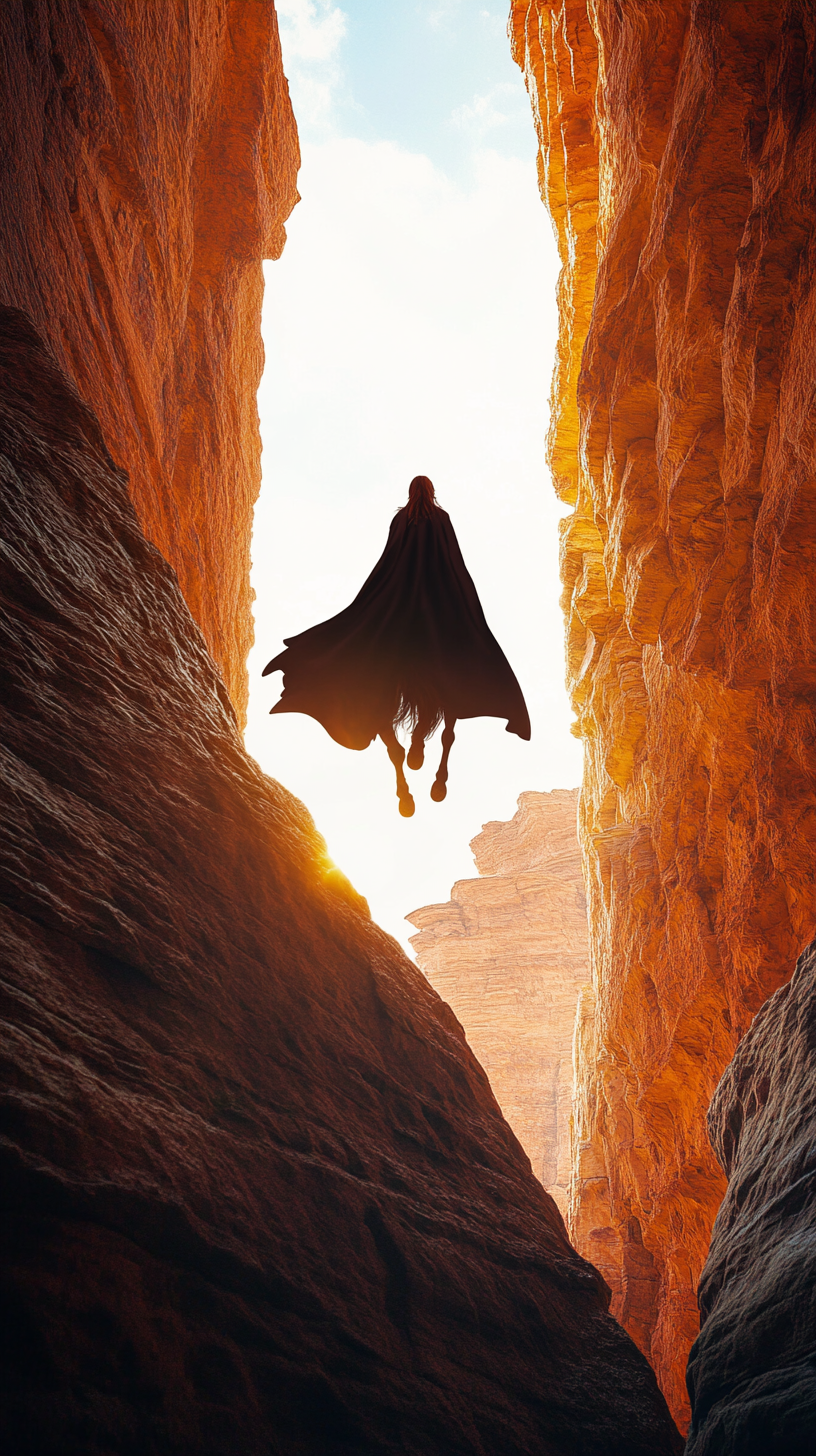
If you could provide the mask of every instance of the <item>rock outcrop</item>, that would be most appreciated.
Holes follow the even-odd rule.
[[[265,1453],[595,1453],[599,1456],[678,1452],[678,1439],[648,1363],[606,1311],[608,1294],[595,1270],[570,1248],[558,1210],[536,1180],[451,1012],[389,937],[370,922],[364,903],[330,862],[305,809],[244,754],[227,694],[166,562],[141,533],[121,474],[111,464],[98,426],[18,310],[0,314],[0,424],[2,487],[3,822],[0,855],[4,1017],[2,1084],[4,1391],[0,1427],[3,1450],[63,1456],[141,1451],[183,1456]]]
[[[575,509],[564,524],[562,557],[570,687],[587,753],[580,826],[586,866],[595,1000],[581,1010],[577,1119],[582,1153],[572,1198],[578,1247],[602,1269],[614,1292],[613,1308],[651,1358],[676,1414],[687,1411],[682,1368],[698,1327],[695,1289],[725,1182],[706,1140],[706,1109],[716,1084],[757,1009],[785,980],[816,929],[816,864],[812,851],[816,796],[816,499],[812,364],[816,335],[816,92],[813,6],[804,0],[655,4],[650,0],[513,0],[514,53],[525,72],[540,136],[542,191],[557,225],[564,264],[551,454],[558,491]]]
[[[816,946],[801,956],[793,979],[762,1007],[716,1091],[709,1118],[713,1145],[729,1179],[728,1191],[718,1213],[700,1287],[702,1331],[691,1353],[688,1370],[693,1416],[687,1456],[807,1456],[813,1449],[816,1426],[816,1365],[813,1358],[816,1305]]]
[[[490,822],[470,844],[481,878],[456,882],[449,904],[426,906],[405,917],[421,931],[411,939],[420,969],[458,1017],[473,1050],[486,1071],[500,1107],[530,1159],[534,1171],[566,1217],[571,1165],[572,1063],[573,1028],[580,989],[588,980],[586,903],[577,833],[578,790],[522,793],[516,815],[509,822]]]
[[[242,718],[247,698],[246,660],[252,637],[249,555],[252,513],[260,482],[260,443],[255,398],[263,360],[259,326],[263,257],[278,257],[284,241],[283,223],[296,199],[297,137],[281,63],[274,6],[266,0],[145,0],[4,0],[0,22],[0,303],[25,310],[84,399],[91,402],[114,460],[125,469],[141,526],[176,570],[182,590]]]

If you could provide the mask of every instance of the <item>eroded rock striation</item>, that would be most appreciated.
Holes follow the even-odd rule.
[[[112,467],[98,426],[18,310],[0,314],[0,424],[2,487],[3,822],[0,854],[4,1019],[2,1058],[3,1305],[6,1321],[2,1449],[51,1456],[140,1450],[188,1456],[351,1452],[596,1453],[676,1453],[677,1436],[646,1360],[606,1311],[608,1294],[595,1270],[570,1248],[558,1211],[532,1174],[451,1011],[367,913],[365,904],[330,863],[305,809],[244,754],[229,699],[168,565],[140,531],[121,472]]]
[[[816,1041],[816,946],[801,956],[794,977],[762,1007],[718,1087],[708,1116],[713,1145],[730,1182],[718,1214],[699,1290],[702,1330],[691,1352],[688,1371],[693,1413],[688,1456],[809,1456],[816,1431],[816,1364],[813,1357],[816,1322],[816,1077],[813,1064]]]
[[[280,255],[286,218],[296,198],[297,136],[282,69],[274,6],[266,0],[154,0],[4,0],[0,17],[0,303],[24,309],[96,415],[113,458],[125,470],[141,526],[177,571],[182,591],[243,719],[247,695],[246,660],[252,637],[249,556],[252,513],[260,482],[260,443],[255,398],[263,361],[259,329],[263,258]]]
[[[529,1157],[535,1173],[566,1217],[572,1158],[571,1140],[573,1031],[579,994],[588,977],[586,902],[577,832],[578,790],[522,793],[512,821],[487,823],[470,844],[481,878],[456,882],[448,904],[423,907],[405,917],[421,931],[411,939],[420,969],[456,1014],[477,1057],[487,1073],[499,1105]]]
[[[706,1137],[706,1109],[716,1084],[755,1012],[786,978],[816,929],[816,865],[812,851],[816,795],[816,527],[813,356],[816,339],[816,92],[813,8],[802,0],[719,3],[513,0],[514,53],[524,69],[539,131],[542,191],[557,225],[564,264],[551,448],[556,487],[575,512],[564,522],[562,559],[570,687],[587,753],[580,825],[587,875],[595,1001],[582,1007],[576,1116],[581,1152],[571,1204],[577,1246],[601,1268],[614,1291],[613,1308],[653,1361],[673,1410],[684,1418],[684,1357],[698,1329],[695,1289],[725,1182]]]

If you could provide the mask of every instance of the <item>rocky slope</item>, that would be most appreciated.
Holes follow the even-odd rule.
[[[693,1415],[687,1456],[809,1456],[816,1431],[816,1369],[814,1365],[814,1329],[816,1325],[816,1077],[813,1070],[816,1039],[816,946],[801,956],[793,980],[773,996],[760,1011],[714,1095],[709,1118],[713,1144],[729,1180],[727,1195],[718,1213],[700,1288],[702,1330],[688,1362]]]
[[[0,1431],[3,1450],[53,1456],[141,1452],[172,1456],[326,1453],[620,1453],[677,1452],[679,1443],[649,1366],[607,1311],[601,1279],[569,1246],[558,1211],[536,1180],[453,1016],[329,862],[305,809],[244,755],[229,700],[167,564],[140,532],[121,473],[111,465],[96,421],[65,381],[21,313],[0,313],[2,484],[3,817],[0,861],[3,967],[2,1089],[4,1386]]]
[[[474,1051],[488,1075],[499,1105],[530,1159],[535,1173],[566,1217],[571,1165],[572,1059],[573,1030],[579,991],[588,978],[586,905],[577,834],[577,790],[522,793],[516,815],[509,822],[490,822],[470,844],[481,878],[456,882],[448,904],[422,907],[406,918],[421,931],[411,941],[421,970],[457,1016]]]
[[[595,1002],[584,1007],[579,1053],[578,1131],[583,1151],[572,1198],[579,1248],[597,1263],[614,1289],[614,1308],[652,1359],[675,1413],[687,1411],[682,1366],[698,1325],[695,1290],[725,1182],[707,1143],[705,1113],[715,1085],[756,1010],[785,979],[816,928],[816,866],[812,852],[816,796],[816,595],[816,475],[812,364],[816,335],[816,92],[813,8],[802,0],[719,3],[513,0],[514,53],[525,72],[540,136],[542,189],[557,226],[564,265],[551,449],[557,488],[575,510],[564,524],[562,557],[570,687],[587,752],[580,827],[587,874]]]
[[[296,199],[297,137],[281,63],[274,7],[265,0],[32,0],[5,0],[0,13],[0,302],[26,311],[83,397],[92,402],[114,461],[126,470],[141,526],[176,570],[184,595],[228,686],[240,718],[246,705],[246,657],[252,638],[249,557],[252,511],[260,481],[260,444],[255,396],[263,361],[259,329],[263,257],[278,257],[284,241],[283,223]]]

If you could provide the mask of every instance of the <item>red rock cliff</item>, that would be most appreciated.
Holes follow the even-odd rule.
[[[541,182],[562,249],[561,328],[550,452],[558,491],[575,509],[564,525],[562,557],[570,687],[587,753],[580,823],[588,882],[595,1003],[583,1009],[578,1096],[580,1159],[573,1195],[572,1226],[579,1248],[599,1265],[615,1291],[613,1308],[652,1360],[675,1413],[685,1415],[684,1358],[698,1328],[695,1290],[725,1182],[706,1136],[706,1109],[719,1076],[757,1008],[788,976],[816,927],[816,871],[812,851],[816,795],[816,526],[813,356],[816,343],[816,95],[813,6],[796,0],[719,3],[514,0],[512,19],[515,53],[526,74],[541,142]]]
[[[296,199],[297,137],[281,63],[274,6],[266,0],[66,0],[4,0],[0,22],[0,102],[4,159],[0,174],[0,302],[26,311],[97,416],[114,460],[128,472],[130,490],[142,527],[176,570],[185,599],[201,628],[242,718],[247,694],[245,663],[252,638],[249,557],[252,512],[260,481],[260,443],[255,396],[263,362],[259,328],[263,257],[278,257],[284,242],[283,223]]]
[[[533,1169],[566,1218],[572,1159],[573,1034],[579,991],[588,978],[586,902],[577,833],[577,790],[522,793],[516,815],[509,822],[489,822],[470,844],[481,878],[456,882],[449,904],[422,907],[407,917],[421,932],[411,939],[421,971],[455,1012],[477,1057],[488,1075],[499,1105],[530,1159]]]

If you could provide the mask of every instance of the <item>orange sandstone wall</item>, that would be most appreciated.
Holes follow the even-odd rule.
[[[650,1357],[677,1416],[685,1417],[684,1359],[698,1328],[696,1287],[725,1180],[710,1150],[704,1119],[714,1086],[757,1009],[786,978],[816,929],[816,866],[812,851],[816,813],[816,422],[814,418],[816,143],[813,7],[793,0],[717,3],[516,0],[511,19],[515,55],[525,73],[539,132],[542,191],[557,226],[562,253],[561,326],[550,449],[557,490],[575,509],[564,525],[562,558],[570,688],[587,754],[580,821],[589,896],[594,994],[581,1008],[572,1227],[579,1249],[601,1268],[614,1291],[616,1312]]]
[[[573,1032],[578,995],[588,976],[586,901],[577,832],[578,790],[522,793],[512,821],[487,823],[470,844],[481,878],[456,882],[448,904],[426,906],[406,916],[421,932],[411,938],[420,969],[455,1013],[488,1077],[501,1109],[529,1157],[535,1173],[566,1218],[572,1158]]]
[[[259,320],[262,291],[261,257],[278,257],[284,242],[284,221],[296,200],[297,136],[282,68],[274,6],[266,0],[123,0],[4,0],[0,22],[0,107],[5,156],[0,174],[0,303],[24,309],[99,418],[109,450],[126,472],[142,528],[176,570],[182,590],[242,716],[247,694],[245,664],[252,637],[249,556],[252,510],[260,482],[260,446],[255,395],[262,366]]]

